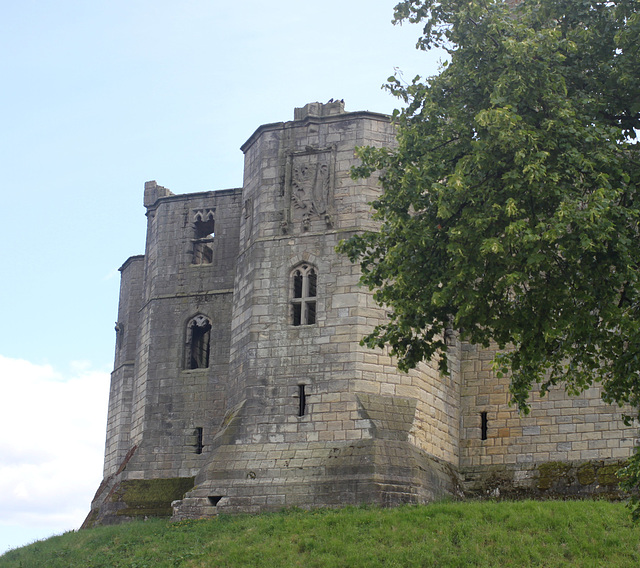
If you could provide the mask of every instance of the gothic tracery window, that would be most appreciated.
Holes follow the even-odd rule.
[[[294,270],[292,274],[292,297],[291,301],[292,311],[292,324],[295,326],[316,324],[316,305],[317,283],[317,272],[311,265],[303,264]]]
[[[185,355],[185,369],[198,369],[209,367],[210,346],[210,339],[211,323],[204,315],[198,315],[190,321],[187,327],[187,337]]]

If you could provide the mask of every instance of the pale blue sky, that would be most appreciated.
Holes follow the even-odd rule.
[[[101,477],[109,373],[112,361],[120,266],[130,255],[144,253],[145,221],[142,194],[144,182],[152,179],[178,193],[235,187],[242,185],[242,144],[260,124],[293,119],[293,109],[309,102],[343,98],[347,109],[391,112],[399,103],[379,87],[398,66],[409,80],[416,74],[431,75],[437,71],[437,56],[414,50],[420,27],[391,25],[394,0],[330,0],[311,2],[289,0],[226,2],[215,0],[56,0],[0,1],[0,188],[0,236],[1,242],[0,325],[0,551],[78,526]]]

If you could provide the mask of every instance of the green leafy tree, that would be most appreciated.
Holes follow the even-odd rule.
[[[356,176],[368,176],[379,170],[383,193],[372,205],[381,224],[380,232],[355,235],[339,248],[362,266],[362,282],[374,290],[377,302],[389,308],[389,320],[363,339],[368,346],[389,346],[404,371],[436,356],[446,372],[444,331],[451,327],[460,330],[461,339],[487,346],[493,340],[503,350],[494,363],[498,372],[511,372],[511,398],[526,413],[528,396],[535,384],[541,384],[543,393],[559,383],[572,395],[600,382],[604,400],[640,409],[640,145],[635,144],[640,121],[640,1],[636,0],[407,0],[396,5],[394,22],[419,22],[425,26],[418,44],[421,49],[444,48],[449,56],[438,75],[407,84],[393,76],[386,87],[406,104],[393,114],[398,128],[398,149],[361,148]],[[636,453],[626,474],[629,487],[640,482],[640,458]]]

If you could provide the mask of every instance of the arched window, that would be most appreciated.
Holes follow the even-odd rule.
[[[316,318],[317,273],[314,267],[310,265],[304,264],[294,270],[292,274],[292,297],[291,301],[292,309],[292,324],[295,326],[316,324]]]
[[[191,320],[187,327],[185,357],[185,369],[196,369],[207,368],[209,364],[211,322],[204,315],[198,315]]]

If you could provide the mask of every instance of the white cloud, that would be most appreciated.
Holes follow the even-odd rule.
[[[10,533],[15,540],[23,527],[26,535],[36,530],[41,534],[51,534],[78,528],[88,512],[91,499],[101,480],[106,422],[109,373],[92,370],[90,364],[85,361],[70,363],[70,373],[64,375],[49,365],[38,365],[28,361],[8,358],[0,355],[0,534]],[[9,546],[19,546],[25,542],[4,542],[0,536],[0,553]]]

